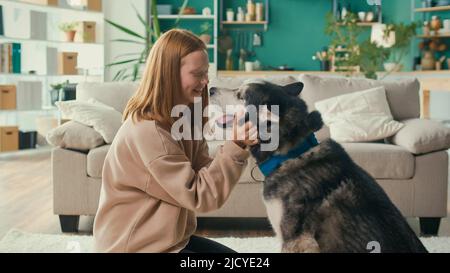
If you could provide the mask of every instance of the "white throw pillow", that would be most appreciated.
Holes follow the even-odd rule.
[[[63,118],[65,118],[73,120],[88,126],[92,126],[104,139],[106,143],[111,144],[122,123],[122,115],[113,108],[104,104],[94,100],[90,100],[89,102],[73,101],[64,101],[56,103],[62,114]]]
[[[403,127],[403,124],[394,120],[391,113],[386,97],[385,87],[381,86],[375,88],[334,97],[324,100],[315,103],[315,107],[321,113],[324,122],[330,129],[330,134],[331,138],[339,142],[358,142],[379,140],[393,135]]]
[[[104,140],[102,136],[96,131],[91,127],[85,125],[75,121],[69,121],[58,127],[48,132],[46,139],[51,145],[63,148],[85,151],[95,148],[104,144]]]

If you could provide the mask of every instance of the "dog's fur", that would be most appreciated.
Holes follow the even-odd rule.
[[[379,244],[381,252],[428,252],[383,190],[369,174],[356,164],[339,144],[329,138],[297,158],[286,161],[264,181],[263,196],[271,223],[277,235],[282,241],[282,252],[370,252],[370,244]],[[299,143],[303,142],[308,135],[319,130],[324,125],[319,112],[315,111],[309,113],[306,104],[299,96],[303,85],[299,83],[282,87],[268,82],[244,84],[236,93],[238,98],[243,100],[246,105],[279,105],[279,148],[275,151],[261,151],[260,145],[252,146],[251,153],[258,163],[263,162],[273,154],[284,154]]]

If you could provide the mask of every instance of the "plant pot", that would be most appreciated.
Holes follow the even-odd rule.
[[[421,64],[422,70],[434,70],[435,68],[435,64],[436,62],[433,53],[429,51],[427,51],[424,53],[424,57],[421,60]]]
[[[211,36],[206,34],[203,34],[198,37],[207,45],[210,44],[211,40]]]
[[[388,72],[398,72],[402,70],[403,66],[402,64],[390,63],[384,63],[384,69]]]
[[[75,29],[74,31],[67,31],[66,34],[66,40],[69,42],[73,42],[76,34],[76,33]]]
[[[320,61],[320,70],[323,71],[330,71],[330,61]]]
[[[50,95],[51,105],[54,106],[55,106],[55,104],[59,99],[60,91],[55,89],[51,89],[53,90],[50,90]]]

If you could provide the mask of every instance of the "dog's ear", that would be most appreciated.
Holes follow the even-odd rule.
[[[295,82],[297,83],[290,84],[283,87],[284,90],[288,95],[297,97],[301,92],[303,90],[304,84],[301,82]]]
[[[319,130],[323,127],[323,123],[321,115],[318,111],[313,111],[307,116],[307,120],[308,126],[313,132],[315,132]]]

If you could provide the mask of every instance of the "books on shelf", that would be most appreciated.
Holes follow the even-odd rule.
[[[3,8],[0,4],[0,36],[4,35],[4,28],[3,13]]]
[[[21,72],[21,44],[19,43],[3,43],[5,44],[0,44],[0,73],[11,73],[20,74]]]

